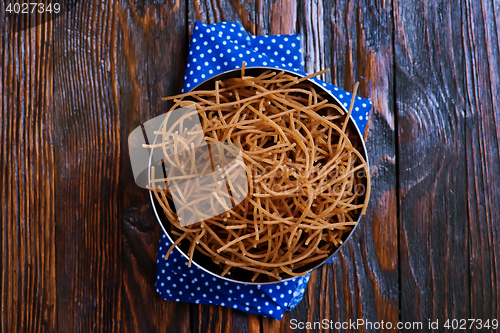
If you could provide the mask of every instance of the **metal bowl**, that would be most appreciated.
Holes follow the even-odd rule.
[[[270,281],[262,279],[252,282],[251,279],[254,273],[238,268],[231,268],[231,276],[221,276],[222,269],[212,261],[212,259],[195,250],[195,252],[192,263],[196,266],[212,276],[228,281],[245,284],[272,284],[279,283],[295,278],[291,276],[286,276],[278,281]],[[202,90],[215,89],[215,81],[230,78],[241,77],[241,69],[235,69],[221,73],[210,78],[197,85],[193,90]],[[174,243],[174,238],[170,232],[170,224],[158,203],[152,192],[150,192],[150,196],[154,212],[161,227],[172,244]],[[311,263],[303,267],[302,270],[305,274],[327,262],[333,255],[343,247],[359,225],[362,215],[360,214],[357,221],[358,222],[350,232],[342,237],[343,244],[337,248],[327,257]],[[369,167],[368,158],[362,134],[352,118],[348,125],[350,128],[350,133],[354,133],[356,137],[349,137],[358,148]],[[281,71],[299,78],[303,77],[303,75],[291,71],[269,67],[249,67],[245,68],[245,75],[257,76],[266,70]],[[324,92],[327,99],[341,108],[347,113],[348,112],[339,100],[327,90],[319,84],[309,79],[318,92]],[[187,259],[189,259],[188,255],[189,241],[180,244],[174,249]],[[366,177],[363,181],[366,187]]]

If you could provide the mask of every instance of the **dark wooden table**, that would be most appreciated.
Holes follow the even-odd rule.
[[[72,11],[45,24],[16,33],[5,21],[5,6],[1,4],[0,144],[1,274],[0,331],[10,332],[290,332],[292,318],[302,322],[329,319],[340,322],[363,319],[373,322],[423,322],[423,331],[429,331],[428,321],[440,320],[440,332],[446,319],[500,319],[500,155],[500,1],[494,0],[296,0],[149,0],[80,0]],[[165,111],[160,97],[180,92],[191,29],[196,19],[204,22],[239,21],[252,34],[301,33],[307,72],[331,68],[325,79],[350,91],[361,76],[371,81],[374,107],[365,136],[370,157],[373,188],[368,214],[356,234],[330,264],[314,271],[303,301],[280,322],[222,307],[193,305],[162,300],[155,291],[156,258],[160,229],[153,215],[147,192],[134,185],[127,148],[127,135],[141,123]],[[361,79],[361,94],[368,97],[369,85]]]

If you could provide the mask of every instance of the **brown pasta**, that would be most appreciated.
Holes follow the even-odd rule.
[[[220,215],[186,227],[180,226],[171,202],[169,191],[151,187],[171,224],[171,234],[176,240],[167,254],[182,241],[189,242],[190,265],[195,251],[206,255],[221,267],[223,276],[231,273],[234,268],[243,269],[253,273],[252,282],[262,273],[269,280],[278,280],[284,277],[304,275],[310,265],[324,260],[338,248],[357,222],[359,215],[365,213],[370,191],[369,174],[366,163],[359,149],[361,143],[347,123],[352,110],[357,88],[356,84],[348,113],[328,101],[307,78],[319,75],[324,71],[299,79],[284,72],[268,70],[255,77],[247,76],[243,67],[240,77],[217,81],[214,90],[195,91],[168,98],[174,101],[173,109],[194,103],[202,121],[203,130],[206,142],[231,142],[239,147],[247,169],[249,195],[237,206]]]

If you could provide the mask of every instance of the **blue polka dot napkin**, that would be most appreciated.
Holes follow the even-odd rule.
[[[164,299],[201,304],[210,304],[228,307],[252,313],[271,317],[280,320],[285,311],[292,309],[299,303],[303,296],[310,274],[280,283],[268,285],[250,285],[231,282],[214,276],[193,265],[188,268],[188,260],[177,250],[172,251],[168,259],[164,259],[166,253],[171,244],[166,235],[162,234],[157,258],[158,270],[156,284],[157,291]]]
[[[194,265],[188,268],[188,260],[177,250],[172,251],[167,261],[163,258],[171,244],[165,233],[161,237],[157,259],[158,267],[156,286],[158,293],[165,299],[186,302],[224,306],[277,319],[281,319],[285,311],[294,308],[303,297],[310,274],[279,283],[267,285],[251,285],[231,282],[211,275]],[[300,35],[253,36],[248,34],[240,24],[226,22],[209,25],[196,21],[192,36],[182,92],[187,92],[202,82],[213,76],[231,69],[240,68],[244,60],[247,67],[264,66],[285,69],[303,75],[307,75],[303,69]],[[368,100],[357,96],[352,115],[361,133],[364,132],[372,103]],[[327,89],[345,106],[349,106],[352,95],[348,92],[313,77],[313,80]]]
[[[303,69],[304,64],[302,59],[300,35],[255,36],[247,34],[244,28],[238,23],[230,23],[226,22],[209,25],[197,21],[192,36],[182,92],[187,92],[202,82],[215,75],[233,69],[241,67],[243,61],[247,62],[245,67],[260,67],[265,66],[288,70],[301,75],[307,75]],[[357,96],[353,111],[351,115],[361,132],[364,133],[370,109],[372,108],[372,103],[368,100]],[[311,79],[330,91],[347,109],[351,101],[351,93],[316,78]]]

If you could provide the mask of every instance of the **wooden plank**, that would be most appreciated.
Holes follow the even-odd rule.
[[[162,300],[156,291],[155,282],[157,269],[156,258],[161,230],[151,207],[148,191],[137,187],[133,179],[127,145],[128,135],[140,124],[168,110],[168,104],[161,101],[161,97],[180,93],[188,49],[186,18],[187,3],[183,1],[169,1],[160,3],[145,1],[134,2],[123,0],[117,6],[116,10],[118,17],[118,34],[116,50],[117,64],[116,85],[119,92],[118,102],[120,130],[120,155],[119,160],[121,172],[119,180],[121,196],[118,203],[122,210],[122,214],[119,218],[121,226],[122,260],[123,279],[121,296],[123,332],[190,332],[190,308],[188,304]]]
[[[56,217],[57,275],[57,326],[59,332],[117,332],[121,330],[121,312],[120,295],[122,281],[120,201],[119,182],[120,166],[118,162],[121,154],[119,124],[119,112],[117,102],[116,60],[117,22],[116,1],[95,1],[80,1],[72,11],[54,21],[54,124],[55,160],[57,173],[56,186],[57,213]]]
[[[465,56],[466,142],[468,186],[467,190],[470,243],[469,248],[470,258],[469,262],[470,288],[470,318],[475,318],[490,322],[500,317],[500,292],[497,279],[500,275],[500,268],[497,263],[500,256],[500,235],[498,224],[500,217],[500,168],[499,146],[500,126],[500,50],[500,35],[499,31],[500,17],[500,3],[491,1],[474,1],[466,0],[462,8],[462,13]],[[477,325],[475,331],[482,331]]]
[[[395,325],[398,319],[399,299],[398,262],[397,198],[395,154],[394,94],[392,8],[388,2],[356,1],[305,1],[299,7],[306,71],[313,72],[325,68],[331,69],[324,79],[351,92],[356,81],[361,81],[360,94],[364,97],[370,96],[370,86],[361,76],[372,82],[372,101],[374,105],[365,134],[366,144],[371,166],[372,190],[369,208],[352,238],[334,257],[333,265],[325,265],[312,275],[304,301],[290,313],[290,317],[305,321],[319,321],[326,318],[335,322],[347,322],[362,319],[372,322],[390,322]],[[360,332],[367,331],[365,327],[358,327]]]
[[[460,9],[455,2],[440,0],[417,2],[399,0],[394,2],[395,30],[396,95],[398,136],[398,163],[400,186],[400,235],[401,321],[406,322],[422,321],[424,326],[420,331],[429,331],[428,320],[438,320],[441,326],[446,319],[470,318],[469,279],[469,249],[467,211],[466,171],[465,116],[463,69],[463,34],[461,24],[462,18]]]
[[[2,51],[0,58],[0,95],[1,100],[0,123],[0,185],[2,189],[0,196],[0,210],[2,225],[0,236],[2,247],[0,263],[1,271],[0,292],[2,296],[0,303],[0,332],[54,332],[56,327],[56,286],[55,265],[56,261],[55,234],[55,181],[57,177],[54,164],[54,149],[52,132],[54,107],[52,97],[53,68],[52,63],[52,23],[48,23],[28,30],[15,32],[13,26],[5,18],[5,7],[0,5],[0,43]]]
[[[259,35],[278,34],[294,34],[299,32],[298,27],[300,23],[297,19],[297,12],[300,2],[296,0],[256,0],[256,18],[255,16],[256,24],[255,34]]]
[[[192,0],[188,2],[188,12],[189,32],[192,29],[196,20],[206,24],[225,22],[239,22],[250,33],[255,34],[256,29],[255,18],[255,2],[252,0],[246,0],[242,1],[236,0]],[[254,315],[245,313],[241,311],[228,308],[206,305],[196,305],[192,304],[191,309],[193,314],[191,317],[191,325],[194,332],[243,332],[260,333],[262,329],[261,317]]]
[[[256,2],[253,0],[190,0],[188,3],[188,12],[189,32],[193,28],[195,21],[200,21],[206,24],[210,24],[222,22],[239,22],[249,33],[256,34],[255,13]]]
[[[227,333],[236,332],[261,333],[261,317],[256,315],[244,313],[244,312],[226,307],[207,305],[193,305],[192,314],[192,331],[199,333]]]
[[[367,145],[372,164],[373,188],[371,205],[358,236],[351,240],[349,250],[345,250],[335,258],[334,270],[329,265],[314,273],[304,301],[280,322],[266,318],[262,319],[262,331],[290,331],[290,319],[294,318],[302,321],[329,318],[336,320],[364,318],[374,321],[381,320],[396,322],[398,314],[397,221],[395,150],[392,45],[392,16],[391,7],[384,3],[375,8],[376,15],[372,13],[371,3],[360,1],[355,3],[343,1],[339,4],[333,1],[310,2],[280,1],[260,1],[256,2],[256,32],[278,34],[302,33],[306,68],[310,72],[334,65],[331,74],[327,75],[327,81],[343,86],[350,90],[360,74],[372,81],[374,86],[373,99],[375,106],[367,136]],[[209,327],[222,325],[221,318],[211,316]],[[369,85],[362,81],[361,91],[364,97],[369,95]],[[199,318],[195,317],[194,327],[208,320],[200,314]],[[211,17],[195,17],[206,23],[211,22]],[[248,18],[239,16],[232,20],[243,22]],[[195,2],[189,8],[208,6]],[[365,24],[370,28],[367,36]],[[191,22],[195,15],[190,12]],[[199,313],[209,313],[207,309]],[[325,292],[330,296],[325,298]]]

